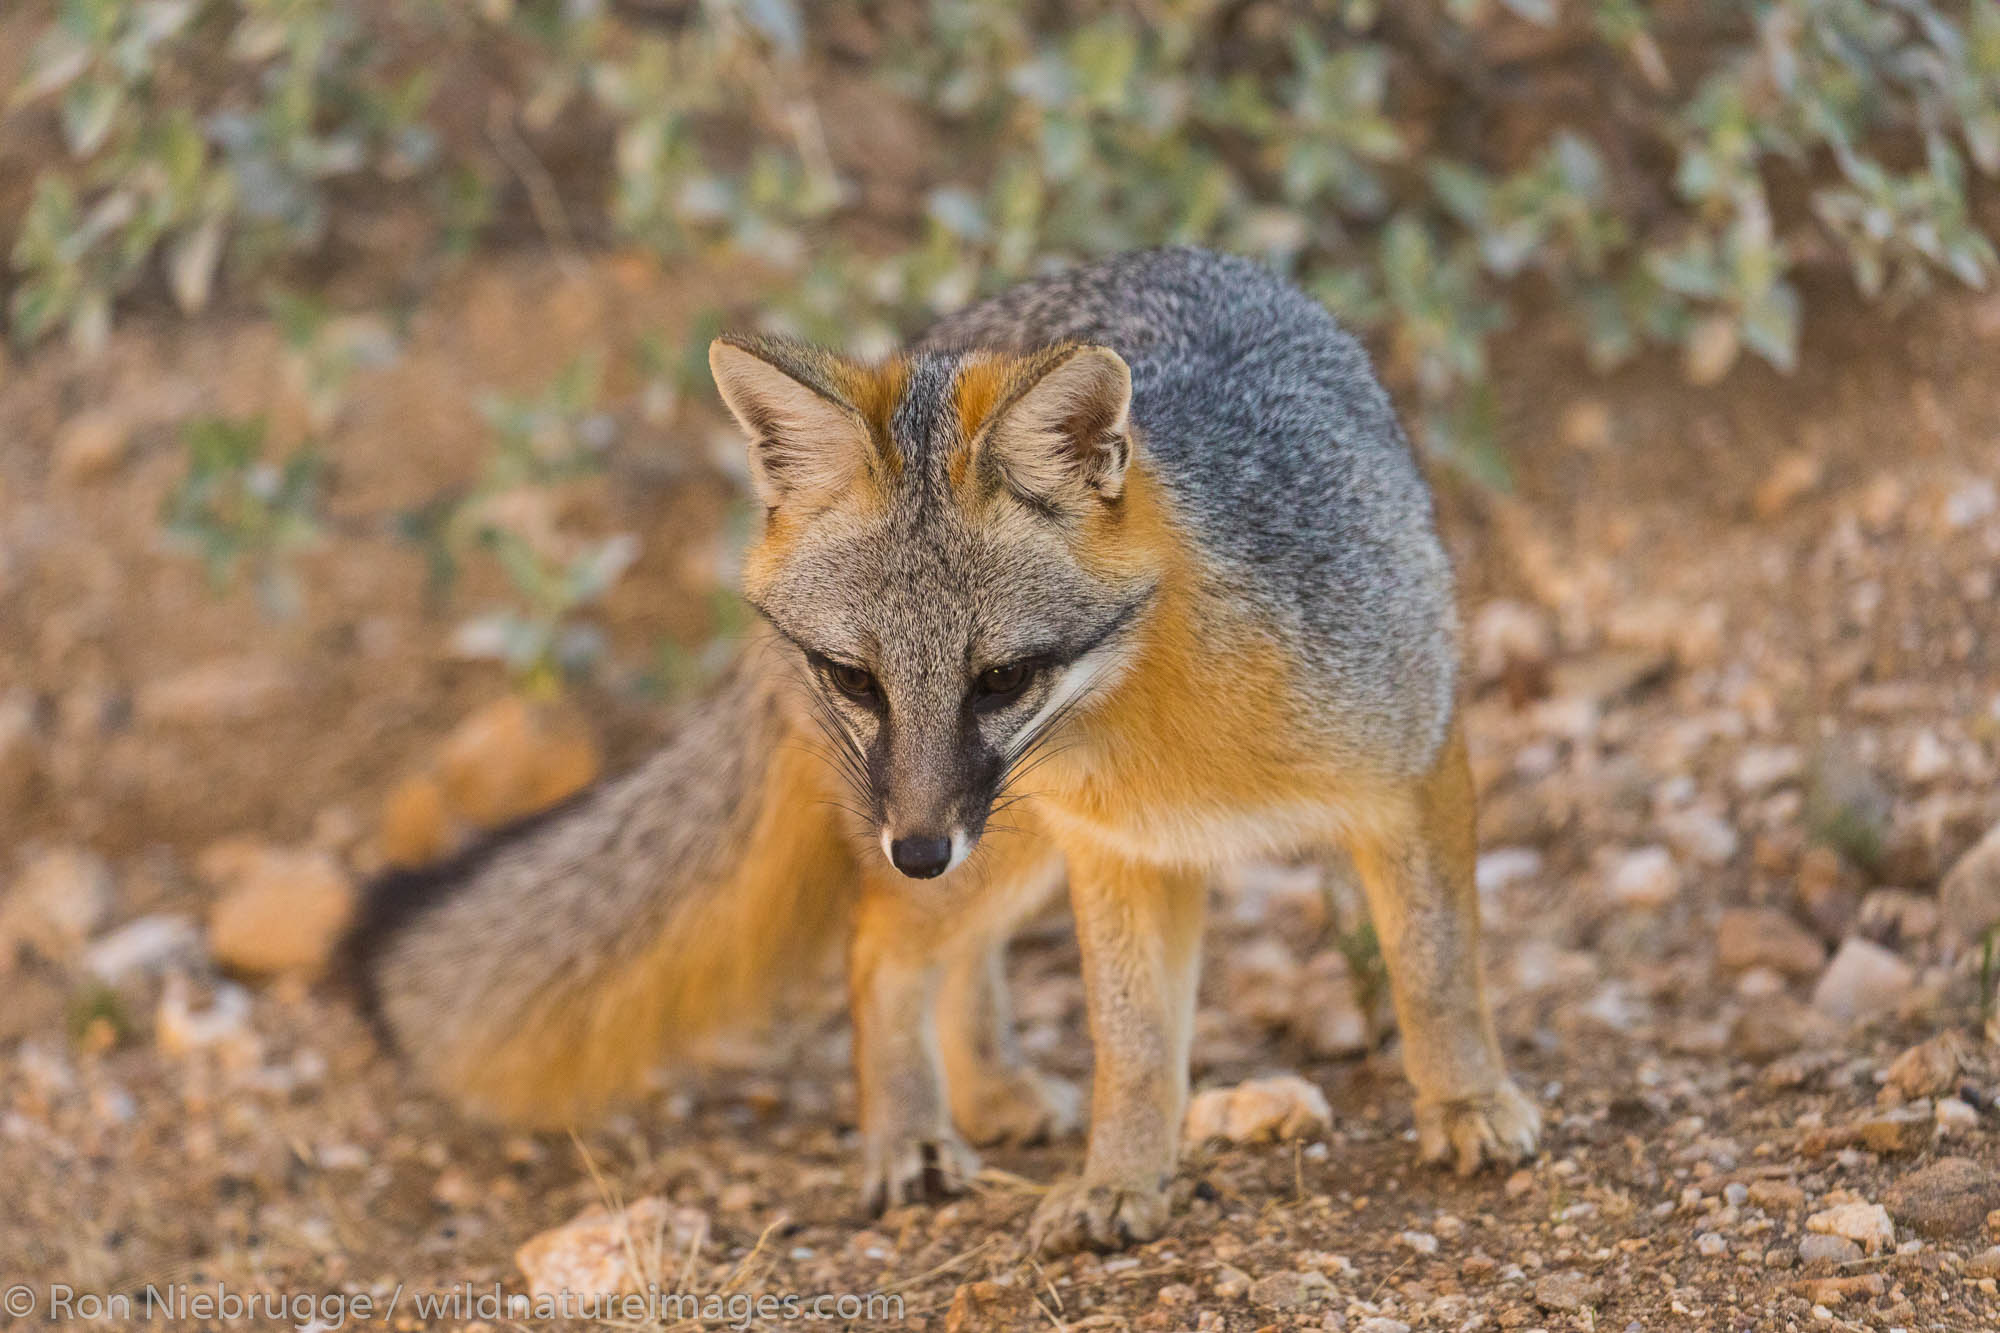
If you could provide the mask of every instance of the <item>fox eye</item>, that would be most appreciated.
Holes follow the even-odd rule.
[[[976,680],[975,695],[981,703],[1000,704],[1019,694],[1030,678],[1031,672],[1025,664],[1015,663],[989,668],[981,673]]]
[[[872,675],[863,668],[841,663],[830,663],[827,668],[827,674],[837,689],[851,698],[864,701],[873,700],[877,694],[877,685]]]

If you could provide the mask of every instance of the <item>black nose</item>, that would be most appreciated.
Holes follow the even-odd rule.
[[[931,878],[943,873],[950,863],[952,846],[948,838],[919,836],[895,839],[890,844],[890,858],[894,866],[907,876],[918,878]]]

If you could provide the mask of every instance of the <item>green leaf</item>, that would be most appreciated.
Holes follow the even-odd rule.
[[[124,100],[124,90],[117,83],[95,80],[83,80],[70,85],[63,98],[61,118],[65,144],[73,157],[84,158],[92,156],[102,147],[111,131]]]
[[[1787,372],[1796,369],[1800,318],[1800,302],[1796,289],[1786,284],[1777,284],[1744,309],[1742,321],[1743,340],[1750,348],[1778,369]]]

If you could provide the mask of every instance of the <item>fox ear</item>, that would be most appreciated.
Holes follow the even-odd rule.
[[[1131,378],[1127,363],[1107,346],[1081,345],[1055,352],[1045,367],[1035,367],[1034,377],[1000,408],[988,429],[987,452],[1008,488],[1034,502],[1062,507],[1090,497],[1115,502],[1122,494],[1132,451],[1129,417]]]
[[[780,340],[725,337],[711,342],[708,358],[713,378],[724,403],[749,438],[750,473],[754,489],[766,507],[775,509],[789,500],[815,496],[830,497],[847,490],[867,468],[868,453],[873,447],[868,426],[858,410],[838,396],[831,384],[832,357],[814,348]]]

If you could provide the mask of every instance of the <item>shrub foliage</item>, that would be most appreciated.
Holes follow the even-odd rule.
[[[1318,0],[1132,0],[1020,5],[1009,0],[890,0],[868,5],[732,0],[54,0],[12,103],[57,142],[12,233],[9,328],[23,346],[63,331],[85,349],[101,343],[121,302],[169,299],[185,311],[309,264],[339,263],[342,212],[419,197],[436,260],[536,236],[565,250],[622,243],[699,261],[744,256],[792,275],[763,317],[777,327],[873,353],[929,316],[1047,264],[1136,246],[1196,241],[1265,257],[1373,335],[1416,407],[1418,435],[1436,454],[1492,478],[1505,472],[1490,435],[1489,344],[1525,299],[1551,304],[1572,320],[1593,364],[1612,367],[1650,345],[1677,349],[1692,381],[1714,382],[1747,355],[1788,370],[1800,350],[1802,270],[1845,265],[1865,296],[1905,302],[1940,280],[1983,287],[1997,262],[1974,201],[1979,182],[2000,172],[2000,0]],[[699,381],[697,358],[657,346],[650,383],[670,400]],[[842,121],[858,108],[916,144],[854,144]]]

